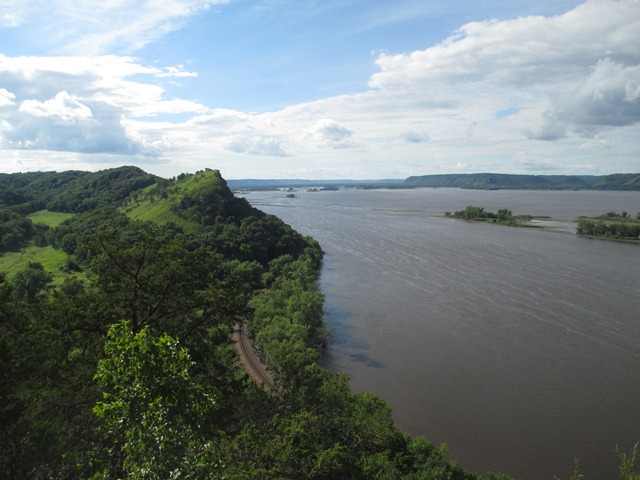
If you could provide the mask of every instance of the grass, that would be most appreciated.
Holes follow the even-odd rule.
[[[127,216],[133,220],[146,221],[151,221],[161,225],[172,222],[182,227],[187,232],[191,232],[196,231],[200,226],[196,223],[182,218],[172,212],[170,208],[169,200],[156,200],[146,199],[128,206],[123,209]]]
[[[184,197],[197,198],[206,194],[216,187],[221,187],[221,181],[211,170],[192,175],[180,180],[163,190],[154,185],[145,188],[137,198],[133,199],[122,209],[130,219],[145,221],[151,221],[155,223],[162,224],[173,222],[183,228],[185,232],[195,232],[202,226],[196,222],[186,219],[173,212],[171,207]]]
[[[73,213],[53,212],[46,210],[42,210],[31,214],[28,217],[33,223],[45,225],[51,228],[55,228],[66,220],[74,215]]]
[[[59,284],[65,279],[73,276],[77,276],[83,275],[76,272],[68,273],[61,270],[67,263],[68,256],[64,251],[55,249],[50,246],[40,247],[31,245],[17,252],[7,252],[0,255],[0,272],[6,273],[9,278],[18,272],[25,269],[29,262],[37,262],[43,265],[44,269],[53,275],[53,284]]]

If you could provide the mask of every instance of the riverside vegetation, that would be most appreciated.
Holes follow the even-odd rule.
[[[640,240],[640,211],[635,218],[625,212],[619,213],[612,211],[594,218],[586,217],[580,217],[577,223],[576,234],[615,240],[623,240],[636,241]],[[513,215],[511,210],[505,209],[500,209],[495,212],[486,211],[483,207],[469,205],[464,210],[452,212],[445,212],[444,216],[469,220],[508,225],[512,226],[533,227],[537,226],[529,222],[535,218],[543,218],[526,215]]]
[[[302,236],[274,216],[264,214],[232,194],[218,171],[208,170],[164,180],[129,166],[100,172],[0,174],[0,477],[10,479],[118,479],[281,479],[508,479],[502,474],[467,472],[447,458],[446,445],[437,446],[422,437],[410,437],[393,426],[389,405],[369,393],[350,393],[347,377],[319,368],[318,357],[329,336],[322,323],[323,296],[315,287],[323,254],[316,240]],[[230,342],[234,324],[247,318],[253,340],[280,387],[278,396],[264,391],[247,377]],[[634,451],[628,456],[621,452],[621,478],[637,480]],[[572,478],[581,478],[577,467]]]

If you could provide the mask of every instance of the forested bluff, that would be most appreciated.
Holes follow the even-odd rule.
[[[253,208],[245,199],[235,197],[218,171],[209,169],[167,180],[130,166],[95,172],[41,172],[0,175],[0,477],[8,479],[286,479],[511,479],[502,473],[469,473],[448,458],[446,445],[435,445],[423,437],[411,437],[394,426],[389,405],[375,395],[350,392],[347,376],[320,368],[318,359],[330,336],[322,322],[323,298],[316,285],[323,254],[318,242],[297,232],[277,218]],[[273,394],[256,385],[242,368],[231,340],[234,325],[247,320],[252,341],[280,388]],[[620,453],[621,478],[638,480],[633,453]],[[577,466],[571,479],[582,478]]]

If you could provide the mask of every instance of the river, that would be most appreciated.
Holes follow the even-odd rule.
[[[496,470],[524,480],[570,478],[575,457],[587,479],[618,479],[616,445],[628,453],[640,436],[640,245],[577,237],[570,223],[559,223],[557,232],[468,222],[443,217],[443,212],[463,209],[468,205],[482,206],[491,211],[506,207],[516,214],[545,215],[561,219],[626,211],[633,215],[640,211],[640,192],[562,191],[482,191],[450,189],[312,191],[297,191],[292,199],[283,192],[252,192],[246,197],[255,207],[278,216],[301,233],[317,238],[326,253],[319,287],[325,295],[325,322],[336,331],[334,340],[323,359],[324,367],[349,374],[353,391],[369,391],[382,397],[392,406],[397,426],[414,435],[424,435],[434,443],[447,443],[451,457],[465,468],[478,473]]]

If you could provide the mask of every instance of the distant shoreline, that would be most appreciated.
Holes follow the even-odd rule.
[[[425,187],[430,188],[456,188],[482,190],[597,190],[640,191],[640,173],[628,173],[597,176],[589,175],[531,175],[484,173],[473,173],[471,174],[447,174],[412,176],[405,179],[354,180],[350,179],[326,180],[302,179],[249,179],[227,180],[229,187],[235,189],[272,190],[286,188],[314,188],[330,190],[342,188],[383,189],[408,189]]]

